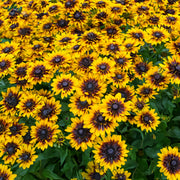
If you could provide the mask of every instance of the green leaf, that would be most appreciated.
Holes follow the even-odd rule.
[[[177,116],[172,119],[174,121],[180,121],[180,116]]]
[[[26,179],[31,180],[37,180],[37,178],[32,175],[28,173],[29,174],[27,174],[20,180],[28,180]]]
[[[58,180],[61,178],[59,176],[50,170],[48,169],[43,169],[42,174],[43,176],[52,180],[58,179]]]
[[[180,139],[180,128],[178,127],[172,127],[172,129],[169,129],[168,134],[166,134],[170,137]]]
[[[60,162],[61,166],[63,164],[65,160],[68,155],[68,149],[64,150],[65,149],[60,148],[60,160],[61,164]]]
[[[154,172],[157,168],[157,162],[158,160],[157,159],[153,159],[151,162],[151,163],[148,169],[145,173],[148,175],[150,175],[154,173]]]
[[[126,164],[125,164],[124,168],[128,170],[129,169],[133,169],[137,167],[137,162],[134,160],[127,160]]]
[[[158,150],[160,149],[156,147],[150,148],[151,147],[147,148],[146,147],[145,152],[148,157],[155,158],[159,157],[157,155],[157,152],[158,154],[160,150]]]

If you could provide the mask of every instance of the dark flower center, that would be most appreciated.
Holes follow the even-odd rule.
[[[132,47],[134,45],[129,43],[126,45],[126,49],[127,47],[128,49]]]
[[[149,94],[151,91],[151,89],[149,88],[144,88],[143,90],[143,94]]]
[[[89,82],[90,83],[87,83],[86,87],[88,91],[93,91],[95,87],[93,83]]]
[[[37,50],[41,48],[41,45],[39,44],[35,45],[34,46],[32,49],[34,50]]]
[[[66,82],[65,79],[62,83],[63,88],[64,87],[68,87],[69,84],[67,80]]]
[[[106,28],[108,29],[106,30],[108,35],[112,35],[117,33],[117,32],[116,28],[112,28],[114,27],[110,28]]]
[[[137,105],[138,109],[141,109],[145,106],[143,104],[139,102]]]
[[[7,104],[11,107],[15,107],[18,103],[19,101],[16,95],[14,95],[11,93],[10,92],[6,98],[5,97],[5,102],[7,102]]]
[[[87,105],[88,104],[87,101],[79,101],[79,103],[83,106]]]
[[[92,179],[93,180],[101,180],[101,175],[99,173],[95,172],[91,175]]]
[[[105,117],[101,116],[103,115],[98,115],[97,120],[97,122],[101,123],[105,122]]]
[[[91,32],[87,34],[87,38],[89,41],[93,41],[97,39],[97,35],[95,33]]]
[[[97,18],[100,19],[105,19],[107,16],[108,15],[104,12],[100,12],[102,13],[97,14]]]
[[[53,61],[56,63],[58,63],[62,61],[62,57],[61,56],[57,56],[53,58]]]
[[[166,155],[163,161],[163,164],[165,168],[170,172],[168,173],[175,174],[178,170],[179,172],[180,166],[180,161],[179,157],[172,154],[168,154],[167,157]]]
[[[9,128],[12,134],[13,135],[19,134],[18,133],[18,132],[20,129],[21,128],[17,125],[14,125]]]
[[[143,38],[141,37],[143,36],[142,33],[133,33],[133,37],[137,39]]]
[[[5,130],[5,124],[4,126],[3,121],[0,121],[0,134],[2,134]]]
[[[149,20],[151,23],[156,24],[158,23],[159,19],[158,17],[154,16],[155,17],[151,17]]]
[[[119,104],[115,103],[113,103],[111,107],[113,110],[118,110],[119,108]]]
[[[54,5],[49,8],[49,12],[56,11],[58,7],[55,5]]]
[[[118,179],[116,180],[126,180],[126,176],[123,174],[119,174],[117,175]]]
[[[42,128],[38,129],[38,137],[42,140],[46,140],[48,137],[48,130],[45,128]]]
[[[154,36],[158,38],[160,38],[164,35],[160,32],[157,31],[153,33],[153,37]]]
[[[20,30],[19,28],[19,32],[18,30],[19,34],[20,34],[24,36],[26,35],[30,35],[31,31],[31,29],[29,28],[21,28]]]
[[[53,40],[53,38],[51,37],[45,37],[47,36],[43,37],[43,39],[47,42],[51,43]]]
[[[23,135],[23,139],[24,143],[29,144],[29,143],[32,139],[30,133],[30,131],[28,131],[24,137]]]
[[[27,152],[26,152],[24,153],[20,156],[21,161],[22,160],[25,161],[29,161],[31,156],[31,154]]]
[[[112,148],[108,148],[107,150],[107,154],[111,156],[115,153],[115,150]]]
[[[16,153],[17,149],[17,145],[14,143],[7,143],[6,148],[6,152],[7,150],[8,155],[10,155],[10,156]]]
[[[176,18],[174,17],[169,17],[167,18],[169,22],[176,21]]]
[[[78,50],[80,47],[80,45],[76,45],[72,48],[75,50]]]
[[[119,49],[117,44],[110,44],[109,46],[108,44],[108,49],[112,51],[118,51]]]
[[[122,79],[123,76],[120,74],[116,74],[116,78],[118,79]]]
[[[154,78],[156,79],[154,80],[158,80],[162,77],[161,76],[158,72],[157,74],[155,74]]]
[[[118,58],[117,61],[119,64],[123,64],[124,62],[124,58]]]
[[[74,18],[74,19],[78,20],[78,19],[82,20],[83,19],[82,12],[76,11],[73,16]]]
[[[69,22],[70,21],[67,21],[63,19],[57,21],[57,26],[63,28],[67,27]]]
[[[6,61],[4,60],[3,59],[0,63],[0,68],[3,69],[6,67]]]
[[[44,107],[41,112],[42,118],[46,118],[51,115],[51,114],[53,110],[51,107]]]
[[[43,29],[50,29],[52,27],[52,23],[48,23],[43,25]]]
[[[98,67],[102,70],[105,70],[106,69],[106,65],[104,64],[102,64]]]
[[[42,78],[44,73],[45,73],[45,67],[42,65],[35,67],[33,71],[35,77]]]
[[[16,71],[17,75],[20,76],[25,76],[26,74],[26,72],[27,68],[25,67],[19,67]]]
[[[64,38],[59,41],[62,42],[66,43],[70,41],[72,39],[68,37],[64,37]]]
[[[83,128],[79,128],[77,131],[78,135],[80,136],[84,136],[85,131],[84,130]]]
[[[13,24],[9,27],[12,29],[14,29],[20,25],[17,23]]]
[[[73,0],[72,1],[70,0],[66,2],[65,5],[66,8],[73,8],[76,2]]]
[[[6,47],[2,50],[4,53],[8,53],[12,51],[14,49],[11,47]]]
[[[89,67],[91,65],[92,61],[89,57],[84,57],[86,58],[82,58],[81,62],[80,60],[80,64],[81,64],[86,67]]]
[[[173,14],[174,15],[175,14],[175,10],[173,9],[168,9],[164,12],[167,14]]]
[[[34,101],[30,100],[28,100],[25,104],[26,108],[30,109],[34,104]]]

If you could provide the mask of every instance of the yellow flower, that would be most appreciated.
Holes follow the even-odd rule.
[[[112,135],[114,136],[109,136],[98,142],[94,147],[95,150],[93,150],[95,161],[95,162],[100,164],[101,167],[104,167],[104,170],[110,169],[112,172],[115,168],[120,167],[125,164],[126,159],[125,158],[129,155],[127,155],[129,151],[127,150],[127,146],[125,143],[125,141],[121,140],[121,135]]]
[[[166,176],[168,180],[176,180],[180,179],[180,153],[178,151],[178,147],[175,147],[173,148],[169,146],[167,147],[165,147],[160,150],[162,152],[158,153],[159,159],[157,166],[160,168],[160,172],[164,174]]]
[[[71,125],[67,127],[66,131],[70,133],[66,138],[66,139],[70,140],[70,142],[71,146],[77,150],[81,148],[82,150],[83,151],[84,151],[89,147],[87,146],[92,147],[92,143],[95,137],[95,135],[90,132],[90,129],[85,127],[84,123],[84,119],[82,118],[80,118],[80,119],[76,117],[71,119],[72,123]]]
[[[39,149],[44,150],[48,148],[48,146],[53,146],[53,143],[55,143],[57,138],[57,134],[60,132],[58,128],[59,126],[56,124],[52,122],[49,122],[45,120],[41,120],[40,122],[36,122],[36,126],[32,126],[31,129],[31,133],[32,139],[33,137],[32,143],[38,143],[34,146],[37,147]]]
[[[136,114],[138,115],[135,117],[137,126],[141,128],[142,131],[146,130],[144,131],[148,132],[148,131],[152,132],[152,130],[156,130],[156,128],[160,123],[159,118],[157,112],[156,114],[154,109],[149,110],[148,108],[145,108]]]
[[[37,158],[39,156],[35,155],[36,151],[35,153],[35,148],[30,145],[26,145],[26,144],[22,146],[21,146],[19,150],[18,148],[17,155],[18,156],[17,163],[21,164],[18,166],[21,167],[24,169],[31,167],[29,166],[32,165]]]
[[[14,180],[15,179],[17,175],[16,174],[12,174],[12,171],[7,167],[9,166],[5,165],[0,164],[0,180],[2,177],[2,179],[6,178],[8,180]]]
[[[113,176],[112,179],[117,180],[119,179],[132,180],[128,177],[130,177],[131,173],[127,171],[126,171],[123,169],[118,168],[118,169],[113,170],[112,174],[113,172]]]

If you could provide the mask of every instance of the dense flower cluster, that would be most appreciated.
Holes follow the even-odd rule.
[[[17,162],[22,169],[29,168],[38,157],[36,149],[44,150],[53,145],[62,145],[66,139],[73,148],[84,150],[91,148],[94,155],[94,161],[88,163],[88,168],[81,175],[87,179],[101,179],[105,174],[108,168],[113,174],[112,179],[130,179],[130,173],[120,167],[125,164],[129,150],[124,137],[115,132],[120,123],[129,124],[133,127],[138,127],[143,132],[151,132],[157,129],[161,121],[155,109],[151,108],[149,101],[162,90],[167,89],[170,84],[180,84],[180,64],[179,11],[180,3],[176,0],[92,0],[62,0],[57,1],[41,0],[26,0],[22,1],[14,0],[5,0],[0,2],[0,35],[1,39],[0,48],[0,79],[7,79],[12,86],[2,92],[0,126],[0,156],[5,164],[13,165]],[[171,152],[174,160],[166,159],[167,150],[162,150],[159,166],[164,174],[170,179],[180,178],[180,160],[177,148]],[[68,107],[73,115],[70,125],[64,128],[59,126],[62,110],[61,100],[69,101]],[[145,57],[140,53],[144,47],[155,53],[158,46],[165,46],[170,52],[161,55],[161,63],[153,56]],[[14,179],[16,175],[12,175],[6,165],[0,165],[0,179]],[[41,89],[43,84],[47,89]]]

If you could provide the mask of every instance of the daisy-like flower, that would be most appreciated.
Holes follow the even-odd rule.
[[[105,172],[102,167],[99,166],[99,164],[93,161],[89,161],[91,162],[88,162],[86,170],[86,172],[83,172],[81,173],[82,177],[86,179],[87,180],[101,180],[105,174]]]
[[[147,72],[153,68],[152,62],[148,63],[147,62],[143,62],[143,60],[139,59],[138,58],[137,62],[136,62],[133,64],[135,76],[140,79],[142,79]]]
[[[152,44],[153,45],[157,45],[157,44],[162,42],[166,42],[168,41],[170,36],[169,34],[165,29],[157,27],[152,28],[154,29],[150,28],[147,28],[146,30],[148,34],[148,35],[145,39],[145,41]]]
[[[11,136],[6,136],[3,141],[2,143],[1,141],[0,150],[0,157],[2,157],[3,155],[4,164],[9,164],[9,163],[13,165],[15,162],[17,158],[17,151],[20,147],[20,146],[22,143],[22,141],[14,136],[10,137]]]
[[[85,127],[89,128],[91,133],[97,135],[95,136],[100,136],[100,134],[103,138],[105,135],[106,134],[111,134],[109,133],[114,132],[115,129],[118,125],[118,123],[112,119],[111,120],[104,116],[99,105],[98,104],[94,104],[96,105],[93,105],[91,110],[90,110],[88,114],[84,114],[82,117],[84,120]]]
[[[9,133],[9,128],[11,124],[11,119],[10,121],[9,116],[5,116],[1,115],[0,120],[0,142],[4,139],[5,135]]]
[[[37,147],[39,149],[44,150],[48,148],[48,146],[53,146],[53,143],[55,143],[57,138],[57,134],[59,133],[59,126],[56,124],[55,123],[44,120],[43,121],[37,122],[36,121],[36,126],[32,126],[31,129],[32,143],[36,143],[35,147]]]
[[[70,74],[61,74],[60,76],[56,76],[56,77],[57,78],[53,79],[53,83],[50,85],[54,88],[51,89],[55,92],[56,96],[58,94],[60,94],[61,98],[62,98],[66,97],[74,92],[77,81],[77,79]]]
[[[168,57],[168,60],[164,61],[164,62],[163,66],[162,63],[160,66],[163,68],[164,72],[164,76],[168,76],[171,82],[171,83],[180,84],[180,57],[178,56],[174,56],[171,58]]]
[[[126,85],[129,81],[127,74],[125,71],[121,70],[118,71],[117,69],[114,74],[115,75],[113,75],[109,78],[108,83],[111,83],[112,81],[113,85],[114,86],[119,87],[120,86],[124,86],[122,87],[126,86]]]
[[[0,164],[0,179],[7,180],[14,180],[15,179],[17,175],[12,173],[12,172],[8,167],[7,165]]]
[[[155,89],[150,86],[152,85],[146,84],[142,84],[144,85],[139,85],[137,91],[136,89],[136,94],[139,94],[142,98],[147,100],[152,98],[156,98],[153,96],[159,94],[154,90]]]
[[[165,147],[160,150],[161,152],[162,153],[158,153],[159,158],[158,165],[156,165],[160,168],[160,172],[164,174],[167,178],[169,180],[178,180],[180,177],[180,153],[178,151],[178,147],[175,147],[173,148],[169,146],[167,147]]]
[[[1,78],[11,73],[12,72],[15,65],[15,61],[14,56],[10,54],[10,55],[1,54],[0,59],[0,78]]]
[[[79,83],[76,88],[76,92],[87,100],[88,100],[89,104],[91,102],[97,101],[96,102],[101,100],[99,99],[103,96],[103,92],[104,94],[106,90],[106,84],[101,80],[100,82],[99,78],[96,77],[90,74],[84,77],[80,80],[79,79]]]
[[[130,177],[131,173],[127,171],[126,171],[123,169],[117,168],[119,169],[115,169],[111,172],[113,173],[112,179],[115,180],[131,180]]]
[[[83,152],[84,151],[89,147],[92,147],[92,141],[94,140],[95,136],[95,135],[90,132],[90,129],[85,127],[84,124],[84,120],[81,118],[73,118],[71,119],[72,123],[71,125],[67,127],[66,131],[70,133],[66,138],[66,139],[70,140],[70,142],[71,146],[77,150],[81,148]]]
[[[131,38],[131,39],[136,41],[139,43],[137,44],[144,45],[144,39],[146,36],[146,32],[137,27],[133,28],[128,30],[126,36],[128,37],[126,38]]]
[[[130,110],[130,102],[123,102],[125,101],[124,97],[123,99],[120,93],[119,93],[114,96],[113,96],[110,94],[105,96],[105,97],[102,101],[101,108],[101,112],[103,112],[103,115],[108,118],[111,119],[117,120],[118,122],[122,121],[126,121],[126,115],[130,114],[129,113],[128,111]]]
[[[70,55],[67,54],[65,50],[62,49],[61,51],[53,51],[52,53],[48,53],[46,57],[44,58],[45,62],[49,65],[53,72],[55,72],[60,69],[61,69],[61,71],[68,69],[70,64],[70,59],[71,59]]]
[[[109,60],[111,59],[104,57],[106,58],[99,58],[93,62],[91,67],[90,67],[92,70],[94,75],[98,77],[99,77],[99,79],[105,80],[110,78],[110,76],[114,75],[115,67],[115,62],[113,60]]]
[[[178,15],[168,15],[164,17],[163,19],[163,23],[166,27],[167,26],[172,28],[170,29],[177,30],[179,29],[177,28],[180,24],[179,25],[179,20],[180,20]]]
[[[132,85],[132,87],[128,85],[124,86],[121,86],[117,87],[111,86],[112,90],[113,91],[109,94],[112,94],[114,96],[119,93],[120,93],[122,98],[124,98],[124,102],[133,102],[135,90],[134,89]]]
[[[165,46],[169,49],[172,54],[177,55],[175,54],[180,54],[180,38],[178,38],[174,41],[171,41],[165,44]]]
[[[157,127],[160,123],[159,118],[157,112],[156,114],[154,109],[149,110],[148,108],[144,108],[142,111],[138,112],[136,118],[135,116],[137,126],[141,128],[142,131],[146,130],[144,131],[148,132],[148,131],[152,132],[152,130],[156,130]]]
[[[131,39],[127,38],[129,39],[127,39],[123,42],[121,47],[122,51],[126,52],[130,54],[131,53],[135,53],[139,50],[140,46],[139,47],[138,41]]]
[[[37,120],[42,121],[40,120],[56,121],[58,118],[59,113],[60,115],[61,110],[61,106],[60,102],[55,100],[55,98],[47,99],[48,98],[44,99],[44,104],[45,105],[41,106],[41,108],[36,111],[37,115],[37,117],[36,115]]]
[[[131,58],[129,54],[126,52],[120,52],[116,54],[113,58],[116,64],[115,65],[116,68],[119,69],[126,70],[130,69],[131,65],[131,59],[129,58]]]
[[[45,64],[46,63],[39,61],[34,62],[36,63],[32,62],[31,61],[30,66],[27,71],[28,81],[32,83],[30,84],[36,85],[34,84],[45,82],[49,82],[53,75],[50,70],[50,67]]]
[[[147,84],[150,84],[152,88],[157,89],[157,91],[161,90],[166,89],[169,83],[169,79],[166,75],[165,77],[164,71],[163,73],[160,69],[159,71],[159,67],[155,66],[154,65],[153,69],[149,70],[145,76]]]
[[[17,112],[17,106],[20,100],[21,94],[22,94],[19,90],[19,88],[15,87],[10,87],[12,88],[8,88],[6,93],[4,92],[2,92],[2,95],[3,99],[0,103],[2,105],[1,109],[2,107],[2,112],[3,110],[6,115],[10,114],[13,115]]]
[[[125,158],[129,155],[127,155],[129,151],[127,149],[127,145],[126,145],[124,140],[121,140],[121,135],[112,135],[114,136],[109,136],[100,141],[98,141],[98,143],[94,145],[94,149],[96,150],[93,150],[95,161],[95,162],[100,164],[101,167],[104,167],[104,170],[110,169],[112,172],[115,168],[120,167],[125,164],[126,159]]]
[[[135,113],[140,111],[143,110],[143,109],[148,107],[148,103],[147,105],[148,101],[147,99],[140,98],[136,96],[135,97],[132,104],[132,109]]]
[[[79,93],[75,93],[74,95],[70,97],[70,102],[68,106],[70,107],[70,111],[75,115],[81,116],[82,115],[88,113],[91,108],[92,104],[92,102],[88,102],[87,99],[83,98],[79,95],[77,94]]]
[[[29,127],[25,126],[25,123],[19,123],[19,118],[14,117],[10,117],[10,118],[12,122],[12,123],[9,128],[9,133],[7,134],[11,137],[13,137],[13,136],[17,138],[20,142],[22,139],[22,135],[23,137],[26,133],[28,128]]]
[[[18,166],[21,167],[24,169],[31,167],[29,166],[32,165],[37,158],[39,156],[35,155],[36,151],[35,153],[35,148],[30,145],[26,145],[26,144],[22,146],[21,146],[19,150],[18,148],[17,155],[19,158],[17,159],[17,163],[21,164]]]
[[[35,117],[36,111],[42,107],[43,105],[42,101],[41,100],[40,96],[36,95],[31,92],[26,91],[22,93],[22,96],[18,105],[17,106],[18,110],[19,109],[21,115],[25,117],[26,115],[29,119],[30,116]]]
[[[30,132],[30,131],[29,129],[23,137],[22,135],[23,143],[29,145],[34,145],[32,142],[32,138]]]
[[[8,55],[12,54],[15,55],[19,52],[17,51],[20,51],[18,46],[17,43],[13,42],[13,40],[10,44],[7,40],[7,42],[3,43],[0,44],[0,50],[1,54]]]

